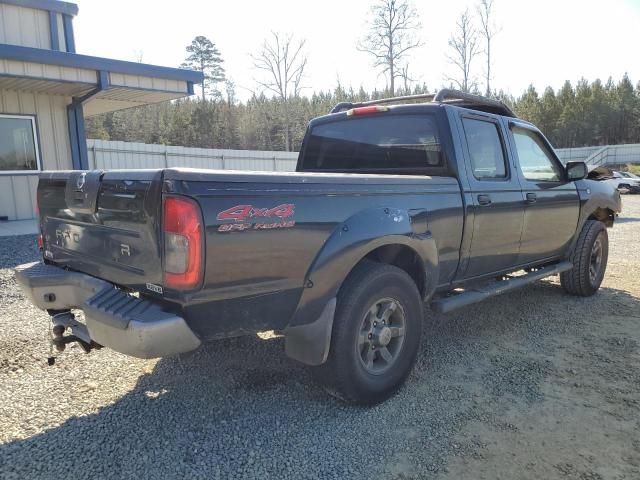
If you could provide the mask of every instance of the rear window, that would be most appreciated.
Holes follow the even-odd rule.
[[[311,131],[305,141],[302,163],[302,171],[334,171],[358,173],[435,174],[442,172],[444,164],[439,135],[435,119],[432,115],[397,115],[386,114],[377,116],[354,118],[317,125]]]

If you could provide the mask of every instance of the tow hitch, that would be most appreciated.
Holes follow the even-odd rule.
[[[50,347],[50,354],[47,360],[49,365],[54,365],[56,358],[53,350],[55,346],[56,352],[63,352],[69,343],[77,342],[85,353],[89,353],[92,349],[100,349],[102,346],[91,340],[87,327],[76,320],[75,316],[70,310],[51,314]],[[68,328],[71,334],[65,335]]]

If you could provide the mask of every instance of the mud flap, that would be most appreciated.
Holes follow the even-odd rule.
[[[333,322],[336,308],[336,298],[332,298],[325,306],[320,316],[312,323],[287,328],[284,332],[285,336],[285,353],[291,358],[305,364],[312,366],[316,366],[324,363],[327,359],[330,347]]]

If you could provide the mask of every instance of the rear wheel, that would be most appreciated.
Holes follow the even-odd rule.
[[[603,280],[608,259],[608,237],[605,225],[601,222],[594,220],[588,220],[583,227],[571,256],[571,260],[573,264],[573,269],[562,273],[560,277],[561,285],[567,293],[580,296],[591,296],[597,292]]]
[[[394,266],[367,261],[358,266],[349,276],[340,290],[333,328],[329,355],[326,363],[314,368],[314,375],[330,393],[346,401],[361,404],[375,404],[387,399],[403,384],[413,367],[419,347],[423,316],[422,300],[414,282],[406,272]]]

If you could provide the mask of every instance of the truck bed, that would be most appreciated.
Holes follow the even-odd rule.
[[[438,246],[441,281],[450,281],[457,267],[462,230],[462,198],[457,180],[449,177],[323,173],[300,173],[244,172],[186,169],[87,172],[81,189],[80,172],[46,172],[42,174],[38,191],[41,221],[47,262],[92,275],[175,305],[201,336],[216,336],[231,322],[238,334],[268,328],[284,328],[295,308],[304,287],[307,273],[329,239],[340,233],[346,221],[360,216],[366,224],[351,221],[348,228],[362,228],[363,241],[377,237],[374,216],[390,209],[397,212],[395,219],[398,223],[410,221],[415,233],[433,236]],[[200,207],[205,234],[205,259],[203,285],[195,291],[177,292],[164,288],[162,273],[161,209],[165,195],[179,195],[194,199]]]

